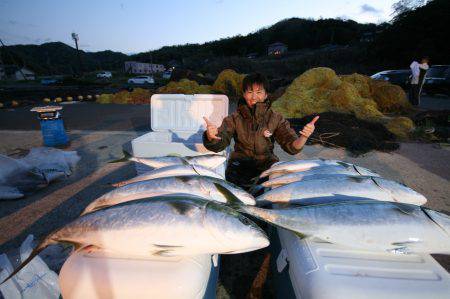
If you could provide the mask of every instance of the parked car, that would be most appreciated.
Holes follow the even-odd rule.
[[[42,77],[40,81],[41,85],[44,85],[48,86],[53,85],[57,85],[62,83],[62,78],[56,77]]]
[[[424,83],[423,88],[424,92],[430,95],[433,95],[438,93],[445,94],[450,96],[450,65],[434,65],[429,68],[426,74]]]
[[[153,77],[151,76],[139,76],[131,78],[128,81],[129,84],[154,84],[155,82]]]
[[[398,85],[404,89],[405,89],[409,88],[411,72],[410,70],[385,70],[387,71],[382,71],[375,74],[371,76],[372,79],[379,80],[387,81],[392,84]]]
[[[103,71],[98,73],[97,73],[96,77],[99,78],[112,78],[112,73],[109,71]]]

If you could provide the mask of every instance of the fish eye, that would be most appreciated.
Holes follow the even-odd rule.
[[[245,225],[249,226],[253,224],[252,223],[248,218],[242,216],[240,217],[239,218],[240,222],[244,224]]]

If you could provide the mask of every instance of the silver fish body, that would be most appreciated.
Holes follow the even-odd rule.
[[[246,204],[255,205],[255,198],[244,190],[225,181],[224,180],[201,176],[194,176],[165,177],[133,183],[117,188],[109,192],[98,198],[88,205],[82,214],[84,214],[106,207],[141,198],[179,193],[191,194],[199,197],[224,203],[229,202],[229,199],[218,186],[219,185],[228,190],[241,201]]]
[[[168,256],[222,253],[235,253],[258,249],[268,245],[267,237],[255,224],[230,208],[212,201],[203,200],[198,198],[172,195],[133,201],[114,206],[84,215],[53,235],[50,239],[57,240],[72,240],[76,243],[87,244],[121,253],[146,256],[151,254]]]
[[[315,159],[306,159],[304,160],[300,160],[281,162],[272,165],[272,167],[261,173],[260,178],[274,175],[278,175],[295,172],[304,171],[310,170],[317,167],[326,166],[332,166],[330,165],[348,167],[354,164],[349,163],[337,160]]]
[[[396,182],[377,177],[355,176],[344,176],[319,178],[314,180],[310,180],[294,182],[271,190],[263,194],[256,199],[258,204],[275,203],[300,203],[306,199],[326,197],[330,197],[338,195],[367,198],[383,201],[389,201],[421,205],[425,204],[427,200],[423,195],[406,186]]]
[[[202,166],[208,168],[213,169],[219,166],[225,162],[226,158],[225,156],[214,154],[205,154],[207,155],[189,156],[183,157],[173,156],[169,156],[149,158],[141,158],[133,157],[129,160],[142,163],[153,168],[158,168],[181,164],[184,165],[193,164]]]
[[[112,184],[115,187],[119,187],[133,183],[153,179],[164,177],[181,176],[194,175],[198,175],[211,177],[219,179],[223,179],[223,177],[209,168],[194,164],[190,165],[175,164],[167,167],[158,168],[143,174],[128,180],[123,181],[118,183]]]
[[[252,251],[268,246],[269,242],[265,233],[253,222],[229,207],[218,203],[184,195],[172,195],[168,198],[164,197],[145,199],[124,203],[81,216],[62,228],[49,235],[34,249],[29,258],[22,263],[5,281],[21,269],[48,245],[58,243],[69,243],[75,245],[76,250],[89,246],[129,257],[156,257],[189,256],[203,254],[231,254]]]
[[[312,236],[335,244],[372,251],[379,251],[403,253],[433,253],[450,254],[450,217],[444,214],[413,205],[384,202],[373,200],[351,202],[290,207],[283,209],[268,210],[250,206],[244,206],[240,209],[248,214],[307,237]]]
[[[265,187],[269,187],[274,188],[294,182],[301,181],[312,180],[317,179],[323,177],[328,177],[330,178],[334,176],[345,175],[351,175],[356,176],[360,175],[367,176],[379,177],[379,175],[365,168],[360,167],[355,165],[344,166],[340,165],[327,165],[310,169],[310,170],[289,173],[273,178],[272,177],[267,181],[260,184]]]

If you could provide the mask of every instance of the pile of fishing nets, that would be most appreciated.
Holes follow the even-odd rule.
[[[170,81],[167,85],[160,87],[157,91],[158,93],[175,94],[208,94],[212,93],[211,86],[207,85],[200,85],[195,81],[190,80],[186,79],[182,79],[178,82],[174,81]]]
[[[136,88],[130,92],[124,90],[114,94],[102,94],[97,98],[96,102],[102,104],[108,104],[112,103],[117,104],[146,104],[150,103],[150,100],[152,93],[148,90],[140,88]]]
[[[375,122],[358,119],[353,115],[333,112],[320,113],[320,117],[316,124],[314,132],[308,140],[308,144],[319,144],[329,147],[344,148],[356,155],[364,154],[372,150],[386,151],[390,151],[398,149],[399,145],[396,141],[396,136],[387,129],[383,124]],[[298,133],[306,124],[312,120],[315,115],[310,115],[300,118],[293,118],[289,119],[291,125]]]
[[[360,119],[365,119],[376,120],[383,117],[383,112],[402,112],[410,107],[405,94],[401,88],[386,82],[382,82],[373,80],[369,77],[357,74],[342,76],[337,76],[335,72],[329,68],[319,67],[307,71],[295,79],[287,88],[284,94],[277,100],[273,104],[273,108],[287,117],[301,117],[315,113],[320,113],[328,111],[353,114]]]
[[[200,85],[210,85],[214,82],[214,78],[205,77],[203,74],[194,72],[194,71],[183,69],[182,69],[177,68],[173,70],[171,74],[170,81],[179,81],[183,79],[186,79],[197,82]]]
[[[244,74],[239,74],[234,71],[235,70],[227,69],[220,73],[212,86],[208,85],[202,85],[193,80],[186,79],[182,79],[179,81],[171,81],[166,85],[158,89],[158,93],[166,93],[199,94],[206,94],[215,93],[224,94],[228,96],[231,100],[235,100],[239,99],[242,95],[242,83],[245,76]]]
[[[212,87],[214,91],[219,93],[226,94],[229,98],[234,99],[238,99],[242,97],[242,88],[243,80],[246,75],[244,74],[239,74],[233,70],[229,69],[226,69],[219,74]]]
[[[414,123],[408,117],[388,117],[383,113],[390,113],[399,114],[407,112],[411,107],[404,92],[400,87],[387,82],[374,80],[364,75],[356,74],[339,76],[330,68],[319,67],[307,71],[295,79],[286,89],[283,95],[273,102],[272,106],[274,110],[279,112],[287,118],[300,118],[314,114],[321,114],[325,112],[335,112],[354,116],[358,119],[378,123],[401,140],[408,139],[414,128]]]
[[[347,82],[353,85],[357,89],[360,96],[364,98],[368,98],[373,100],[376,102],[378,110],[384,113],[389,112],[404,112],[411,108],[411,106],[407,99],[407,95],[401,87],[385,81],[374,80],[369,77],[355,73],[351,75],[342,75],[338,77],[344,82]]]

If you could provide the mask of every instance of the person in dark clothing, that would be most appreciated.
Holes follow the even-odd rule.
[[[279,160],[273,151],[275,142],[279,144],[283,150],[292,155],[299,153],[305,144],[308,138],[313,132],[315,128],[315,123],[319,117],[318,115],[300,131],[300,138],[290,126],[289,122],[280,114],[272,110],[267,99],[267,81],[263,75],[257,73],[246,76],[243,81],[243,99],[239,100],[237,111],[226,117],[218,128],[205,117],[207,130],[203,133],[203,144],[209,151],[219,152],[225,149],[234,138],[235,144],[226,168],[226,179],[247,190],[252,186],[252,179],[256,178],[263,171]]]
[[[416,106],[420,106],[420,96],[426,73],[429,67],[428,64],[429,60],[428,57],[423,57],[420,62],[414,61],[410,64],[411,74],[411,86],[409,94],[410,101],[412,105]]]

